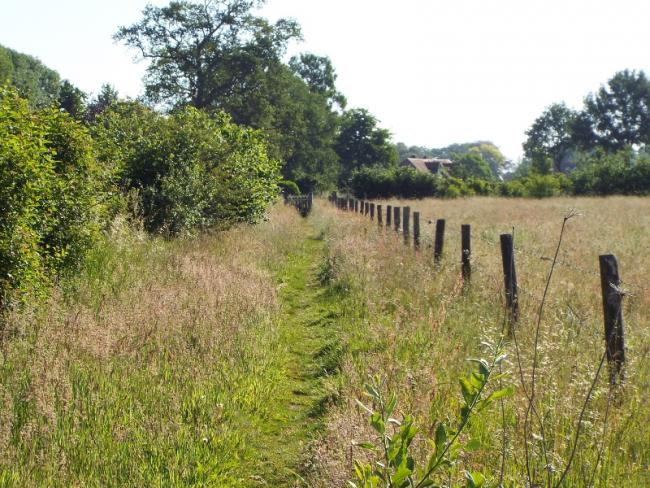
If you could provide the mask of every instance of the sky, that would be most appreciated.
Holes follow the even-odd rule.
[[[287,56],[305,51],[330,56],[338,75],[337,86],[348,98],[348,107],[365,107],[380,120],[380,125],[392,131],[394,142],[433,147],[478,140],[492,140],[512,161],[521,157],[525,132],[547,106],[560,101],[579,109],[586,94],[595,91],[621,69],[643,70],[650,75],[650,30],[647,25],[650,14],[650,0],[354,0],[269,0],[259,13],[273,21],[281,17],[295,18],[302,27],[304,42],[291,44]],[[86,92],[96,93],[104,82],[113,84],[123,96],[137,96],[143,92],[142,79],[146,64],[133,62],[136,54],[111,40],[118,26],[137,22],[146,3],[163,6],[169,1],[149,0],[0,0],[0,44],[36,57]]]

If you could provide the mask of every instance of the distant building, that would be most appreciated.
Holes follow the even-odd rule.
[[[432,174],[447,174],[451,169],[453,164],[452,160],[439,158],[421,158],[409,157],[401,161],[400,166],[410,167],[423,172],[428,172]]]

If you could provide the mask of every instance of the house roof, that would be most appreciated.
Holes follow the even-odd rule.
[[[405,158],[401,163],[402,166],[410,166],[420,171],[426,172],[437,173],[444,167],[449,168],[453,164],[451,160],[447,159],[437,158]]]

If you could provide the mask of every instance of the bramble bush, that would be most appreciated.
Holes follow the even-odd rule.
[[[92,142],[87,130],[64,113],[54,109],[31,110],[26,100],[20,98],[14,89],[0,87],[0,309],[31,292],[43,291],[48,282],[65,271],[74,268],[80,261],[100,230],[104,215],[102,197],[104,181],[103,176],[92,154]]]

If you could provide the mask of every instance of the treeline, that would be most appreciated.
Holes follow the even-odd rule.
[[[587,95],[582,110],[572,110],[562,103],[550,105],[527,131],[527,139],[523,145],[525,157],[516,167],[508,163],[496,147],[488,141],[452,145],[440,149],[396,144],[400,157],[447,158],[454,160],[452,168],[446,175],[417,174],[414,170],[402,168],[366,168],[353,174],[349,187],[357,196],[380,197],[403,197],[493,195],[525,197],[542,197],[562,195],[650,195],[650,153],[647,146],[650,141],[650,82],[644,72],[626,70],[617,73],[595,93]]]
[[[569,173],[540,173],[533,170],[523,171],[515,177],[506,181],[493,178],[485,178],[469,175],[462,178],[451,175],[436,175],[405,167],[383,168],[365,168],[353,174],[350,185],[351,191],[359,197],[376,198],[398,197],[403,198],[420,198],[429,197],[452,198],[470,196],[493,196],[541,198],[565,195],[602,196],[611,195],[650,195],[650,154],[628,148],[614,153],[598,150],[577,162],[577,167]]]

